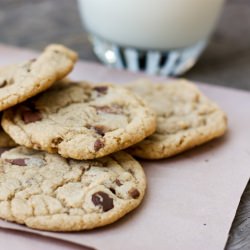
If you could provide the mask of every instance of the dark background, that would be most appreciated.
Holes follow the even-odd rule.
[[[82,26],[78,11],[77,1],[72,0],[0,0],[0,43],[4,43],[39,50],[43,49],[46,45],[53,42],[62,43],[78,51],[81,59],[93,61],[97,61],[92,51],[88,41],[86,32]],[[250,90],[250,0],[227,0],[222,15],[215,33],[208,47],[196,66],[184,76],[194,80],[216,84],[230,86],[237,88],[246,89]]]

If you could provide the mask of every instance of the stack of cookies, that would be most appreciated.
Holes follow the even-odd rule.
[[[146,179],[142,166],[131,155],[146,159],[159,159],[169,157],[223,135],[227,126],[225,113],[218,106],[207,98],[192,84],[184,80],[176,80],[166,83],[152,83],[146,80],[142,80],[128,84],[124,87],[108,84],[92,84],[85,82],[73,82],[65,77],[69,74],[77,60],[76,53],[60,45],[49,45],[38,58],[22,64],[12,65],[0,69],[0,108],[3,129],[0,133],[1,156],[0,161],[0,218],[26,225],[32,228],[55,231],[75,231],[95,228],[109,224],[117,220],[140,204],[145,193]]]

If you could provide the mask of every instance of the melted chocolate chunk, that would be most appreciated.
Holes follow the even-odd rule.
[[[110,131],[107,129],[108,128],[102,125],[96,125],[92,126],[88,124],[84,126],[88,129],[92,129],[98,134],[102,136],[104,136],[106,132]]]
[[[93,88],[95,89],[94,90],[102,94],[106,94],[108,89],[108,86],[97,86]]]
[[[100,150],[100,149],[104,147],[105,143],[104,145],[104,142],[99,139],[97,139],[94,144],[94,149],[96,152]]]
[[[137,199],[140,195],[140,192],[135,188],[133,188],[129,190],[129,194],[133,199]]]
[[[38,110],[24,110],[22,113],[22,119],[24,122],[26,124],[42,120],[42,115],[40,111]]]
[[[95,193],[92,196],[92,201],[95,206],[101,206],[104,212],[111,210],[114,206],[113,201],[114,200],[105,193],[105,192],[100,191]]]
[[[101,125],[97,125],[93,126],[93,127],[96,133],[102,136],[104,136],[107,131],[106,127]]]
[[[57,138],[53,138],[51,142],[52,143],[52,147],[57,147],[58,145],[59,144],[64,140],[60,137],[55,137]]]
[[[18,158],[16,159],[5,159],[5,161],[12,164],[12,165],[25,166],[26,166],[26,164],[25,160],[27,160],[27,158]]]
[[[122,184],[119,179],[116,179],[115,182],[118,186],[121,186]]]

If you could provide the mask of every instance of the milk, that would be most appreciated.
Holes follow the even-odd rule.
[[[122,46],[130,46],[142,49],[149,49],[168,50],[190,46],[202,40],[206,40],[210,35],[215,25],[222,7],[224,0],[79,0],[79,7],[87,29],[92,33],[111,42],[115,43]]]

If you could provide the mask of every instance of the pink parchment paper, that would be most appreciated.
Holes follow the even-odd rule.
[[[199,88],[208,96],[216,101],[226,112],[229,118],[229,130],[226,136],[173,158],[159,161],[142,161],[148,180],[148,190],[143,204],[135,211],[129,214],[116,223],[106,227],[86,232],[74,233],[54,233],[32,230],[22,226],[0,220],[0,228],[6,228],[29,232],[80,244],[100,250],[121,250],[134,249],[139,250],[164,249],[210,249],[223,249],[242,193],[247,183],[250,173],[250,93],[236,90],[202,84],[198,84]],[[96,81],[126,82],[146,75],[128,73],[109,69],[100,65],[80,62],[71,76],[77,80],[82,79]],[[35,53],[3,46],[0,46],[0,64],[14,62],[33,57]],[[32,234],[25,234],[27,245],[33,240]],[[46,240],[35,239],[48,248]],[[14,233],[11,239],[18,242],[18,238]],[[162,81],[162,78],[155,77],[154,80]],[[5,245],[10,238],[6,237]],[[53,243],[49,244],[53,250]],[[10,230],[4,233],[9,234]]]

